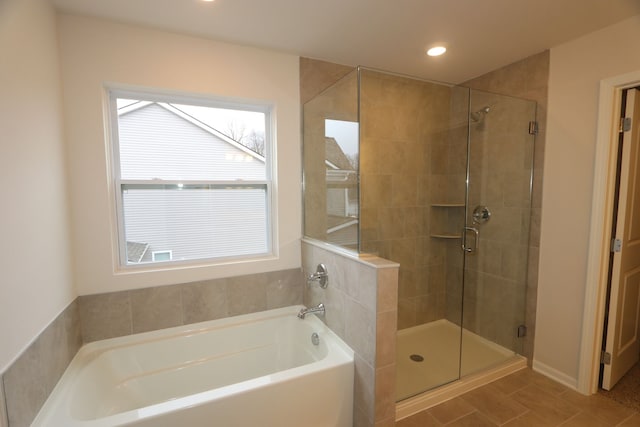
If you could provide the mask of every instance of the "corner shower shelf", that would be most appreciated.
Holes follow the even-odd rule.
[[[430,234],[430,238],[443,239],[460,239],[462,235],[458,234],[444,232],[436,233]],[[462,203],[432,203],[430,207],[437,208],[464,208],[466,204]]]

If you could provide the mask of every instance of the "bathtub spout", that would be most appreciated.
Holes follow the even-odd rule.
[[[304,319],[306,315],[312,313],[318,315],[324,315],[325,313],[325,307],[323,303],[319,303],[316,307],[305,308],[301,309],[297,315],[299,319]]]

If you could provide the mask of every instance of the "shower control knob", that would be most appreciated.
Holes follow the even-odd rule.
[[[485,223],[490,220],[491,214],[491,213],[487,207],[482,205],[478,205],[474,210],[472,215],[474,224],[481,224]]]

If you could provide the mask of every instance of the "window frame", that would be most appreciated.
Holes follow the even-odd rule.
[[[148,89],[110,84],[104,86],[105,120],[110,198],[113,204],[112,211],[113,260],[115,271],[171,269],[178,267],[191,266],[198,267],[243,262],[254,262],[277,256],[277,222],[275,182],[276,173],[275,168],[275,139],[273,131],[274,109],[273,104],[261,101],[213,96],[207,96],[155,89]],[[119,128],[117,98],[133,99],[154,102],[240,110],[263,113],[265,117],[265,180],[236,180],[230,181],[186,180],[182,181],[170,180],[122,180],[121,175],[119,141]],[[247,187],[265,189],[265,217],[266,251],[259,253],[221,257],[209,257],[193,259],[160,261],[140,263],[129,263],[127,257],[127,247],[123,199],[123,191],[126,186],[163,187],[181,187],[190,185],[204,185],[212,187],[224,186],[240,188]]]

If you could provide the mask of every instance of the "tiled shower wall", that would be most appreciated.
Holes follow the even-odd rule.
[[[286,270],[228,278],[79,297],[53,321],[1,376],[0,386],[0,427],[4,427],[1,422],[5,407],[9,427],[28,427],[31,423],[64,371],[83,343],[141,332],[159,329],[293,305],[301,304],[303,296],[303,280],[301,269]]]
[[[436,206],[440,204],[462,202],[463,189],[464,175],[457,173],[465,152],[466,134],[452,131],[452,113],[450,106],[456,88],[364,69],[361,73],[360,111],[361,235],[361,250],[399,263],[398,330],[445,318],[446,300],[447,248],[453,240],[433,236],[459,234],[460,227],[449,227],[453,216],[461,212]]]
[[[397,292],[398,264],[373,256],[359,255],[322,242],[304,240],[302,247],[303,268],[306,274],[314,272],[318,264],[323,263],[327,268],[329,276],[328,286],[324,290],[314,282],[305,287],[304,298],[305,305],[312,306],[322,303],[326,306],[325,323],[345,341],[355,351],[354,414],[354,427],[383,427],[395,425],[395,383],[396,373],[395,336],[397,329]]]

